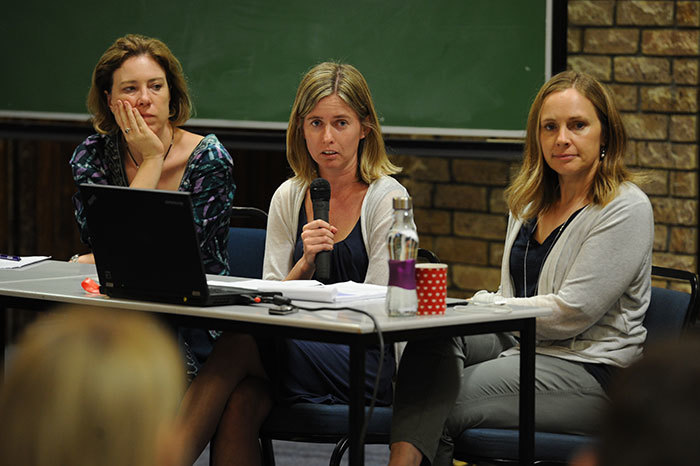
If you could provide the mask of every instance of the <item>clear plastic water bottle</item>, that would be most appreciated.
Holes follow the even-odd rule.
[[[389,316],[412,316],[416,314],[418,305],[416,292],[415,267],[418,249],[418,236],[413,216],[411,197],[397,197],[393,199],[394,217],[393,223],[388,235],[387,242],[389,250],[389,279],[386,300],[386,311]]]

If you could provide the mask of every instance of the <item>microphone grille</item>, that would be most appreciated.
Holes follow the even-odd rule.
[[[310,187],[310,192],[311,200],[329,201],[330,199],[331,190],[329,182],[323,178],[316,178],[311,182]]]

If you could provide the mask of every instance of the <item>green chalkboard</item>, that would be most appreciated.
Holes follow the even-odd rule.
[[[194,97],[197,119],[218,121],[208,123],[241,126],[284,128],[298,82],[305,71],[315,63],[331,59],[354,64],[368,79],[383,126],[390,132],[492,136],[516,136],[522,133],[530,101],[546,78],[550,52],[547,37],[548,0],[355,0],[351,2],[292,0],[152,0],[111,2],[89,1],[24,1],[6,2],[0,22],[0,41],[3,51],[3,70],[0,74],[0,117],[27,112],[56,117],[86,113],[84,104],[93,67],[103,51],[119,36],[134,31],[163,39],[182,62]]]

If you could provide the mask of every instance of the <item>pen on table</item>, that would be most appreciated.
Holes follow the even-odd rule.
[[[13,261],[21,261],[21,257],[12,255],[0,254],[0,259],[8,260]]]
[[[449,307],[460,306],[469,304],[469,301],[467,300],[456,300],[458,301],[447,302],[446,306]]]

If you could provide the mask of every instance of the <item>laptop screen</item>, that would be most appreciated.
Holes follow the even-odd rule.
[[[103,293],[114,296],[182,302],[182,297],[206,296],[207,287],[193,215],[189,192],[137,189],[122,187],[91,184],[80,184],[80,190],[86,212],[88,230]]]

